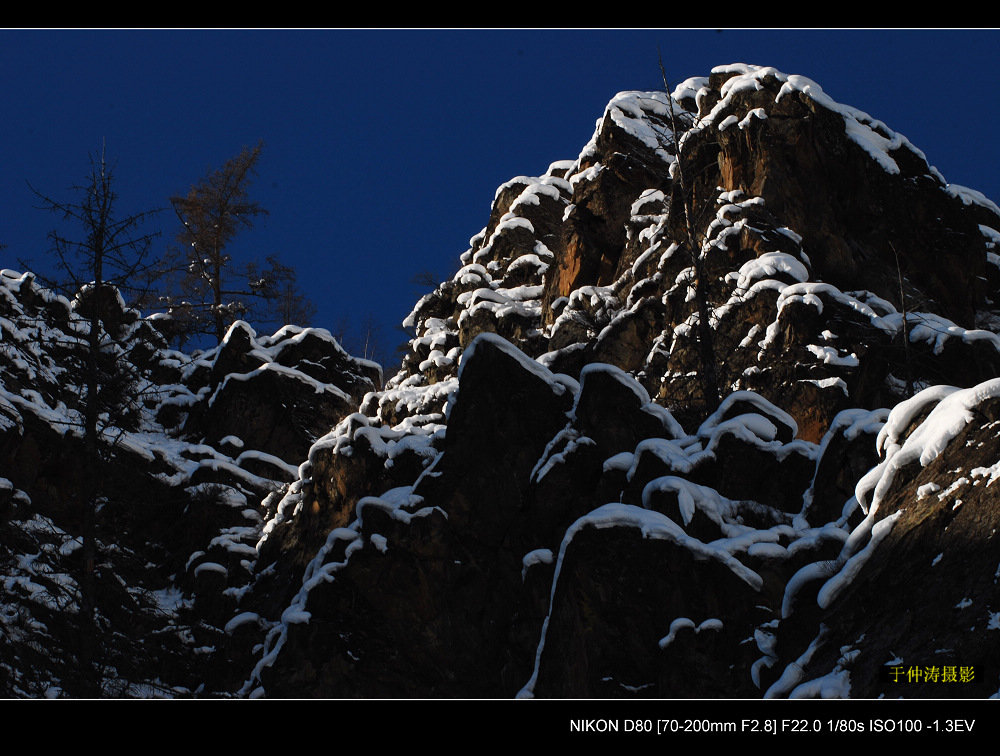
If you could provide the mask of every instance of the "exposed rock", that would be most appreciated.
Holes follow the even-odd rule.
[[[770,69],[734,64],[682,83],[674,92],[621,92],[613,98],[578,160],[554,162],[542,177],[516,177],[498,189],[486,227],[472,239],[457,273],[419,301],[404,324],[414,332],[398,372],[384,383],[378,366],[347,356],[325,330],[286,328],[268,338],[237,322],[219,348],[192,356],[168,350],[150,323],[111,299],[66,301],[37,286],[30,274],[0,273],[0,460],[0,573],[8,597],[0,606],[0,690],[12,696],[85,695],[96,684],[77,668],[90,640],[103,650],[97,684],[103,695],[330,697],[956,697],[996,695],[998,611],[996,557],[1000,343],[1000,208],[977,192],[948,184],[905,137],[860,111],[830,100],[814,82]],[[136,392],[123,394],[121,417],[106,418],[108,484],[97,511],[96,620],[81,621],[84,517],[79,499],[88,475],[81,452],[81,352],[89,326],[80,313],[98,305],[117,329],[103,366],[128,367]],[[982,675],[971,683],[892,681],[902,670],[971,666]]]
[[[946,184],[904,138],[860,112],[830,101],[815,84],[768,69],[733,66],[677,87],[679,133],[669,126],[670,99],[660,92],[617,95],[578,161],[555,163],[543,178],[517,178],[499,189],[489,223],[463,258],[464,268],[418,304],[408,322],[417,332],[401,371],[366,407],[366,433],[400,444],[403,427],[413,439],[433,437],[437,457],[400,493],[369,486],[373,514],[344,530],[356,534],[323,584],[307,577],[292,607],[326,623],[351,615],[369,633],[381,628],[373,649],[397,648],[389,627],[438,626],[441,611],[456,623],[489,616],[489,632],[464,641],[483,655],[450,661],[451,678],[427,671],[410,654],[378,666],[355,645],[347,656],[368,658],[364,676],[331,668],[302,680],[293,670],[317,668],[305,627],[296,621],[272,632],[257,677],[267,695],[372,694],[371,675],[381,695],[702,696],[792,692],[776,683],[816,636],[826,610],[815,601],[867,524],[853,496],[856,483],[878,460],[873,441],[894,403],[947,375],[955,385],[973,385],[994,374],[1000,339],[973,325],[987,322],[993,295],[978,287],[995,238],[979,229],[1000,223],[994,204]],[[684,225],[685,209],[694,222],[708,287],[721,408],[708,419],[698,338],[693,255]],[[355,616],[342,585],[374,585],[382,569],[420,590]],[[474,612],[441,602],[465,580],[483,588]],[[421,635],[426,658],[439,659],[445,636],[437,628]],[[547,387],[556,414],[540,425],[546,402],[522,389],[533,381]],[[523,211],[549,201],[543,240]],[[424,565],[447,561],[461,542],[462,556],[432,578]],[[492,363],[505,353],[494,333],[527,355]],[[324,448],[355,448],[348,428]],[[682,168],[696,178],[683,196],[677,180]],[[916,250],[925,220],[933,245]],[[822,647],[836,650],[848,643],[841,632]],[[525,580],[512,582],[519,550]],[[557,386],[574,401],[559,404]],[[437,682],[413,688],[414,677]],[[387,463],[367,480],[383,479]],[[902,275],[907,301],[897,299]]]
[[[207,690],[223,693],[239,688],[265,626],[243,627],[240,642],[229,642],[226,630],[253,575],[264,512],[260,500],[297,477],[297,446],[304,454],[313,440],[377,385],[377,366],[351,359],[325,334],[326,365],[315,347],[296,362],[282,346],[297,345],[313,332],[286,329],[270,339],[258,339],[249,326],[235,326],[227,343],[196,358],[168,350],[159,333],[123,304],[116,290],[87,291],[73,303],[38,286],[32,276],[4,271],[0,278],[0,320],[5,346],[0,361],[0,448],[5,476],[0,482],[0,574],[7,596],[0,605],[0,679],[7,696],[187,696]],[[95,470],[84,444],[85,352],[94,307],[106,334],[97,363],[102,392],[116,391],[116,411],[99,419],[103,455]],[[183,436],[184,418],[195,428],[194,416],[213,424],[199,429],[214,446]],[[281,413],[271,412],[272,427],[259,426],[260,411],[276,400],[285,402]],[[93,537],[94,564],[92,588],[85,586],[87,538]],[[321,378],[348,377],[353,399]],[[81,608],[88,595],[95,609],[90,622]],[[93,536],[87,536],[88,507],[93,507]],[[267,387],[247,379],[256,372],[266,376]],[[97,500],[87,501],[86,490],[97,490]],[[297,368],[308,360],[311,376]],[[226,403],[226,414],[212,416]]]

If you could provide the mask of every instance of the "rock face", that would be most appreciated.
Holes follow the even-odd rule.
[[[109,555],[106,569],[119,577],[104,622],[109,632],[129,615],[146,618],[104,694],[305,697],[987,697],[1000,691],[1000,605],[996,558],[1000,341],[999,208],[977,192],[948,184],[906,138],[862,112],[830,100],[814,82],[770,69],[735,64],[685,82],[673,92],[622,92],[613,99],[577,160],[556,162],[540,177],[517,177],[498,189],[488,223],[461,258],[459,271],[418,302],[405,324],[415,333],[398,372],[383,385],[374,366],[347,357],[324,331],[287,330],[265,339],[238,323],[218,350],[193,358],[150,347],[144,365],[160,393],[119,448],[122,488],[143,492],[153,519],[109,498],[107,522],[143,569],[130,573]],[[72,485],[53,483],[69,442],[52,429],[61,394],[27,386],[21,353],[4,364],[0,451],[17,473],[0,497],[6,585],[18,598],[3,605],[0,680],[10,695],[77,694],[63,680],[73,656],[40,598],[73,581]],[[48,307],[51,323],[75,322],[73,313],[25,280],[6,277],[4,292],[13,311]],[[55,358],[38,351],[33,381],[53,370]],[[57,660],[45,665],[31,654],[41,645]]]
[[[458,273],[420,301],[406,323],[417,332],[399,373],[318,446],[282,504],[261,553],[297,580],[245,691],[279,696],[616,696],[941,695],[934,686],[889,689],[877,676],[895,642],[872,623],[853,592],[876,595],[886,615],[910,614],[925,628],[903,663],[944,665],[930,641],[952,626],[962,582],[930,565],[937,553],[960,552],[959,541],[919,557],[952,605],[933,617],[878,578],[853,577],[875,541],[892,553],[891,508],[855,496],[856,487],[887,453],[875,444],[892,408],[918,390],[936,385],[983,386],[997,374],[995,205],[974,192],[947,184],[905,138],[863,113],[832,101],[812,82],[768,69],[732,65],[684,83],[673,93],[623,93],[614,98],[578,160],[554,163],[543,177],[516,177],[498,190],[488,225],[472,241]],[[990,669],[989,632],[999,601],[983,584],[967,647],[948,656]],[[995,458],[964,468],[969,496],[988,497]],[[715,383],[707,383],[698,325],[709,320]],[[402,476],[396,460],[419,450],[420,463]],[[330,476],[352,481],[332,497],[325,493]],[[293,515],[309,506],[333,529]],[[995,559],[981,558],[981,572],[992,575]],[[291,555],[282,542],[313,546]]]
[[[192,356],[168,350],[156,328],[120,303],[101,316],[108,333],[99,363],[102,391],[120,390],[119,412],[101,418],[102,460],[95,470],[85,454],[83,412],[87,394],[84,359],[90,325],[79,306],[36,285],[31,274],[0,273],[0,327],[4,346],[0,361],[0,576],[5,592],[0,604],[0,692],[8,696],[184,696],[199,690],[227,690],[242,683],[243,669],[230,667],[242,655],[249,666],[253,626],[227,628],[253,571],[266,500],[296,478],[299,459],[314,441],[382,382],[378,366],[348,357],[326,331],[286,327],[272,337],[259,337],[244,323],[236,323],[220,347]],[[95,507],[93,588],[86,588],[86,498],[91,485],[100,493]],[[94,609],[93,621],[83,618],[89,592]]]

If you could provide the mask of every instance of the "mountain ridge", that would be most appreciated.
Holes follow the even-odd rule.
[[[989,637],[1000,621],[992,540],[997,524],[997,395],[1000,208],[977,192],[948,184],[907,139],[861,111],[833,102],[814,81],[737,63],[683,82],[671,92],[621,92],[612,99],[577,161],[555,161],[542,177],[517,177],[498,188],[486,227],[472,238],[457,273],[419,300],[404,324],[414,332],[398,372],[384,383],[373,365],[349,358],[322,329],[289,329],[264,338],[238,322],[219,348],[195,360],[158,346],[145,364],[159,389],[145,410],[173,441],[141,446],[159,470],[169,517],[202,524],[191,538],[168,542],[186,563],[145,582],[106,556],[107,571],[145,600],[163,590],[174,598],[166,611],[136,610],[156,631],[130,641],[145,654],[159,642],[176,660],[168,682],[150,660],[102,677],[104,694],[308,697],[986,697],[998,694],[1000,659]],[[38,549],[50,570],[24,556],[33,546],[6,546],[5,584],[26,594],[5,606],[0,679],[11,696],[67,692],[65,664],[40,664],[24,649],[65,645],[32,608],[48,574],[72,587],[73,529]],[[14,464],[1,542],[20,544],[61,510]],[[901,665],[976,670],[972,682],[886,682],[882,668]],[[8,405],[43,419],[57,399],[35,403],[13,388],[18,365],[8,357],[2,373]],[[22,276],[1,279],[10,308],[47,295]],[[25,457],[24,423],[8,411],[4,446]],[[134,553],[167,544],[139,528]],[[116,524],[131,530],[129,506],[115,505]]]

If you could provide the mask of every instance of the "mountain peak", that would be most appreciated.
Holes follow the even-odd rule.
[[[193,534],[168,543],[185,560],[157,573],[156,591],[174,591],[170,651],[182,672],[165,684],[171,695],[382,697],[577,697],[990,696],[997,680],[952,685],[888,683],[884,665],[998,665],[986,628],[996,626],[995,560],[976,524],[1000,525],[990,486],[996,478],[1000,312],[1000,208],[979,193],[949,184],[904,136],[860,110],[835,102],[812,80],[765,67],[733,63],[663,92],[620,92],[612,98],[577,159],[554,161],[542,176],[518,176],[498,187],[486,226],[472,237],[455,273],[418,301],[404,323],[412,335],[398,370],[382,384],[377,366],[346,356],[327,331],[287,329],[265,338],[238,324],[217,351],[194,358],[152,346],[147,379],[161,394],[139,445],[134,428],[112,456],[157,481],[156,500]],[[10,352],[3,367],[4,448],[18,460],[40,432],[54,455],[56,399],[33,403],[18,379],[29,359]],[[67,509],[22,467],[10,480],[4,573],[9,586],[39,585],[25,562],[29,499],[54,526]],[[58,667],[36,668],[21,647],[5,641],[10,694],[38,695]],[[4,323],[15,324],[28,296],[49,303],[49,318],[72,319],[69,306],[7,275]],[[116,504],[114,524],[143,533],[129,544],[141,562],[167,542],[134,525],[132,510]],[[28,589],[0,614],[40,616]],[[102,541],[108,573],[125,574],[108,541]],[[152,680],[151,666],[136,661],[134,679]],[[130,579],[153,594],[153,579],[129,573]],[[72,517],[60,546],[72,554]],[[153,641],[136,636],[135,647],[148,653]]]

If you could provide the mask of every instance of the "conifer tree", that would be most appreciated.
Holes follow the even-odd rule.
[[[61,279],[43,282],[72,298],[75,311],[86,320],[88,327],[80,340],[64,346],[81,351],[82,373],[80,402],[82,415],[79,431],[83,439],[83,487],[78,496],[81,507],[83,558],[80,580],[81,628],[79,663],[84,696],[100,693],[93,688],[100,677],[92,671],[100,652],[95,612],[96,514],[106,495],[103,472],[114,429],[122,427],[122,418],[139,404],[139,377],[128,361],[120,360],[115,345],[122,328],[125,309],[120,293],[143,277],[152,242],[160,232],[143,233],[141,226],[159,211],[144,212],[121,217],[117,209],[118,195],[114,188],[114,166],[107,163],[103,148],[99,158],[91,155],[91,172],[83,184],[72,186],[73,200],[58,201],[31,187],[42,203],[41,208],[56,213],[78,228],[79,234],[54,230],[48,234]]]

